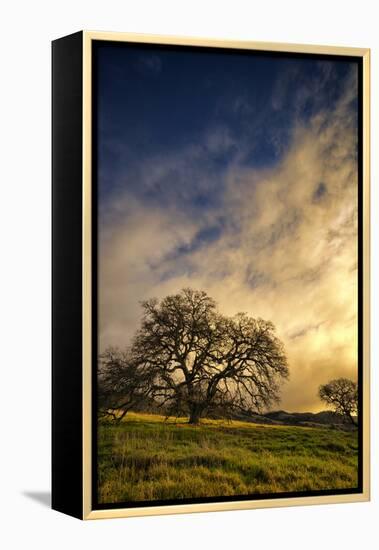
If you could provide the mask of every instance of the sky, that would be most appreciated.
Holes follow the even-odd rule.
[[[357,65],[351,61],[310,57],[290,57],[233,51],[106,44],[97,47],[98,262],[99,351],[109,346],[127,347],[141,321],[141,301],[153,297],[161,298],[187,287],[207,291],[217,302],[221,312],[230,316],[242,311],[272,321],[285,346],[291,378],[283,385],[281,404],[275,407],[290,411],[317,411],[325,408],[317,396],[319,385],[342,375],[357,380],[357,232],[358,136]]]

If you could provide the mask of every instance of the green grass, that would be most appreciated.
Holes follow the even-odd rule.
[[[241,495],[332,489],[356,488],[358,452],[357,432],[348,432],[327,428],[313,428],[259,425],[241,422],[203,421],[200,426],[192,426],[185,423],[185,419],[169,419],[166,423],[163,416],[128,413],[124,421],[117,425],[111,422],[101,422],[99,426],[98,449],[98,478],[99,502],[104,503]]]

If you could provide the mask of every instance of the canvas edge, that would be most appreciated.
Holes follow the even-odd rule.
[[[51,41],[51,245],[51,392],[51,508],[76,518],[82,518],[82,431],[81,421],[82,415],[82,335],[81,306],[82,284],[81,276],[82,254],[81,242],[82,204],[81,189],[82,183],[82,31]],[[69,407],[66,401],[70,395]],[[67,218],[68,208],[71,214]]]
[[[83,31],[83,231],[82,235],[83,257],[82,275],[83,285],[82,301],[83,311],[83,368],[82,372],[83,390],[83,520],[129,517],[255,509],[262,508],[362,502],[370,501],[370,304],[370,99],[370,48],[362,48],[263,42],[226,40],[202,38],[94,31]],[[361,57],[363,62],[363,269],[363,381],[363,493],[337,495],[297,497],[215,503],[185,504],[141,507],[137,508],[112,508],[105,510],[92,510],[92,503],[91,382],[92,374],[91,321],[91,274],[92,270],[91,257],[91,230],[92,226],[91,205],[91,140],[92,136],[91,117],[92,104],[91,99],[91,80],[92,44],[93,40],[100,40],[157,44],[180,45],[244,49],[280,52],[335,55]]]

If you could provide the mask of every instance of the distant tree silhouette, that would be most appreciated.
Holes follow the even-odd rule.
[[[217,411],[227,417],[232,410],[246,413],[257,412],[279,400],[280,383],[288,377],[288,366],[282,343],[275,335],[275,328],[271,322],[250,317],[244,313],[240,313],[231,318],[218,313],[215,301],[205,293],[187,288],[177,294],[168,296],[160,302],[155,298],[142,303],[143,313],[142,323],[131,345],[126,362],[113,367],[112,384],[105,384],[111,395],[113,387],[119,394],[120,407],[123,401],[122,395],[124,387],[128,396],[127,403],[131,403],[135,397],[143,399],[147,395],[153,396],[170,414],[188,414],[190,423],[197,424],[202,416]],[[117,383],[117,376],[125,382]]]
[[[319,397],[325,402],[332,407],[336,413],[342,415],[354,425],[357,425],[358,401],[358,387],[356,383],[346,378],[341,378],[330,381],[326,384],[319,387]]]

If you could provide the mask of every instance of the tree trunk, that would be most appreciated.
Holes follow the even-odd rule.
[[[348,413],[348,416],[351,422],[354,426],[358,426],[358,423],[351,414],[352,413]]]
[[[201,408],[197,405],[192,405],[190,409],[189,423],[192,424],[199,424],[200,419],[202,412]]]

